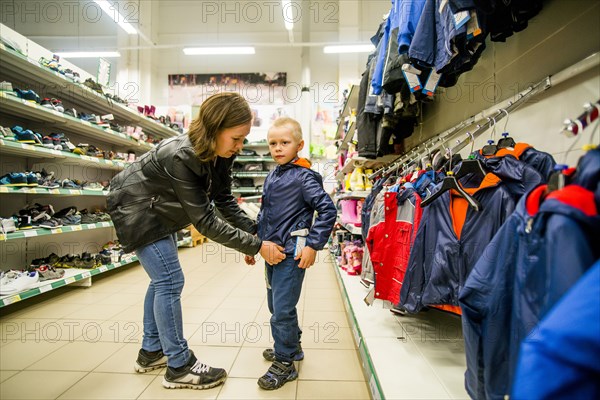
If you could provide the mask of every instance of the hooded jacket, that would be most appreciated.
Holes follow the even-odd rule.
[[[512,398],[516,400],[539,399],[589,399],[600,398],[600,300],[600,260],[573,286],[540,323],[535,331],[521,344],[519,360],[513,387]]]
[[[384,219],[371,227],[366,241],[373,265],[375,276],[375,298],[387,300],[396,305],[399,300],[400,289],[405,275],[414,238],[421,219],[422,210],[420,206],[421,198],[413,188],[405,188],[396,193],[391,191],[384,194]]]
[[[551,193],[542,202],[545,186],[540,186],[521,199],[515,212],[489,244],[471,273],[459,298],[463,316],[462,322],[467,362],[465,385],[470,397],[480,399],[502,399],[509,391],[517,360],[519,345],[560,297],[569,289],[600,256],[600,224],[594,192],[598,186],[598,172],[600,168],[600,151],[587,153],[579,165],[574,184]]]
[[[489,172],[478,186],[472,189],[464,188],[466,192],[472,195],[483,207],[479,212],[467,207],[464,199],[448,192],[444,193],[424,210],[411,253],[407,272],[401,289],[399,305],[412,314],[429,305],[449,305],[458,306],[458,296],[473,267],[495,234],[514,209],[515,203],[512,196],[497,176]]]
[[[213,162],[201,162],[195,154],[193,147],[187,135],[181,135],[163,141],[113,178],[110,183],[110,191],[107,201],[107,209],[113,222],[118,237],[126,252],[131,252],[140,247],[151,243],[177,231],[191,224],[201,233],[212,240],[250,255],[258,253],[262,242],[253,235],[256,231],[256,225],[238,206],[231,192],[231,169],[234,158],[218,158]],[[224,220],[216,216],[215,209],[219,211]]]
[[[335,206],[329,195],[324,190],[321,176],[311,169],[308,160],[301,158],[286,164],[277,166],[267,177],[263,186],[262,205],[257,219],[258,229],[258,237],[262,240],[271,241],[285,248],[284,254],[294,254],[296,241],[290,234],[294,231],[302,229],[309,229],[306,245],[316,250],[321,250],[327,242],[335,224],[337,213]],[[314,211],[318,213],[313,224]]]

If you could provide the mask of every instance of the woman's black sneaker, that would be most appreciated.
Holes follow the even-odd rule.
[[[167,367],[167,369],[162,383],[165,388],[173,389],[180,388],[203,389],[208,389],[220,385],[225,381],[227,374],[225,370],[220,368],[213,368],[198,361],[193,352],[190,349],[190,359],[184,367],[177,368]]]
[[[143,373],[167,366],[167,357],[163,354],[162,350],[154,352],[149,352],[143,349],[140,349],[136,363],[134,367],[136,372]]]
[[[274,390],[279,388],[287,382],[292,381],[298,378],[298,373],[294,366],[293,362],[286,363],[284,362],[274,361],[266,373],[262,377],[258,379],[258,384],[262,389],[269,390]]]
[[[264,359],[270,362],[272,362],[276,360],[274,349],[270,348],[264,350],[262,354],[263,354]],[[300,344],[299,343],[298,348],[298,349],[294,356],[294,361],[300,361],[304,359],[304,353]]]

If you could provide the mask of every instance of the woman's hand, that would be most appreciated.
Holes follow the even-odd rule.
[[[275,265],[284,260],[286,255],[283,252],[284,248],[272,242],[268,241],[263,241],[259,253],[267,263],[271,265]]]

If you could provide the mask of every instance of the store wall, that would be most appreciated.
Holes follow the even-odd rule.
[[[558,72],[600,50],[600,3],[594,0],[549,0],[544,3],[544,8],[538,16],[531,20],[527,29],[512,36],[504,43],[485,42],[488,46],[479,62],[472,71],[463,74],[455,87],[438,90],[434,103],[425,109],[422,133],[417,129],[408,142],[409,148],[420,141],[441,132],[503,100],[510,98],[530,85]],[[566,159],[563,154],[574,141],[559,134],[565,118],[575,118],[583,112],[582,104],[600,99],[600,67],[550,89],[509,115],[507,130],[518,141],[525,141],[542,150],[552,153],[558,161],[573,164],[582,153],[579,146],[588,141],[591,130],[585,131],[585,136]],[[476,142],[475,148],[481,147],[490,136],[487,132]],[[502,120],[498,125],[496,137],[501,134],[506,121]]]

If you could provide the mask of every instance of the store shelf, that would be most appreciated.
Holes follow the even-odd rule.
[[[51,94],[62,100],[68,99],[77,104],[84,104],[99,113],[106,114],[111,114],[127,123],[138,125],[144,129],[145,133],[164,138],[176,136],[178,132],[155,121],[141,115],[137,111],[111,100],[82,84],[76,83],[63,75],[40,65],[37,60],[31,60],[15,51],[11,50],[0,44],[0,66],[8,77],[17,77],[20,81],[37,82],[43,86],[47,94]]]
[[[267,177],[270,172],[271,171],[258,171],[254,172],[246,171],[236,171],[231,174],[235,177],[245,177],[254,178]]]
[[[107,196],[109,192],[104,190],[100,191],[96,190],[60,189],[62,188],[54,189],[47,189],[39,187],[14,187],[0,186],[0,194],[35,194],[44,195],[67,196],[76,196],[80,195],[89,196]]]
[[[133,252],[120,262],[106,265],[93,269],[86,270],[84,269],[65,269],[65,276],[59,279],[51,280],[40,282],[34,287],[17,294],[4,296],[0,296],[0,308],[4,307],[9,305],[38,295],[73,283],[85,280],[108,271],[113,270],[138,261],[137,257]],[[186,238],[178,242],[178,247],[188,246],[191,242],[191,238]]]
[[[342,142],[341,142],[339,147],[338,154],[344,150],[348,150],[348,145],[351,140],[354,136],[356,129],[355,125],[355,121],[350,121],[348,129],[345,133]]]
[[[93,124],[47,108],[30,101],[24,100],[4,92],[0,92],[0,112],[17,117],[40,122],[56,124],[59,128],[63,128],[90,138],[113,144],[123,145],[145,151],[149,150],[153,148],[151,144],[134,139],[123,133],[100,127]]]
[[[237,156],[235,159],[236,162],[274,162],[273,158],[269,156]]]
[[[351,115],[351,110],[356,108],[358,104],[358,100],[359,88],[357,85],[352,85],[351,89],[346,102],[339,117],[340,119],[338,126],[336,135],[336,139],[345,139],[344,129],[345,123],[345,119]],[[347,139],[350,140],[351,136]]]
[[[368,191],[356,191],[352,192],[345,192],[339,193],[335,196],[336,200],[350,199],[363,199],[368,197],[368,195],[372,192]]]
[[[233,188],[232,191],[233,194],[245,194],[243,193],[257,194],[262,193],[262,189],[258,189],[254,187],[240,187],[238,188]]]
[[[337,173],[336,178],[339,182],[344,179],[345,174],[352,172],[357,165],[365,168],[366,169],[374,169],[385,165],[397,159],[400,156],[393,154],[388,155],[374,159],[370,159],[362,157],[358,157],[350,159],[345,165],[341,171]]]
[[[5,139],[0,139],[0,154],[20,156],[31,158],[52,159],[61,159],[75,162],[80,165],[93,166],[101,169],[122,170],[128,165],[125,161],[109,160],[84,155],[80,155],[68,152],[45,148],[45,147],[21,143]]]
[[[358,351],[364,375],[367,381],[371,394],[371,398],[375,400],[385,399],[384,393],[379,379],[364,336],[360,328],[354,309],[350,300],[347,288],[341,273],[341,269],[334,257],[330,253],[331,260],[331,264],[334,269],[338,284],[342,292],[344,306],[349,323]]]
[[[112,221],[103,221],[103,222],[65,226],[59,228],[51,229],[42,228],[36,229],[22,230],[6,234],[0,234],[0,241],[4,241],[21,239],[42,236],[62,234],[87,230],[99,229],[112,227],[113,225]]]
[[[338,215],[337,223],[349,232],[356,235],[362,235],[362,232],[361,227],[358,227],[352,224],[350,224],[342,223]]]
[[[268,143],[265,141],[261,141],[263,142],[251,142],[244,145],[244,148],[264,148],[268,147]]]

